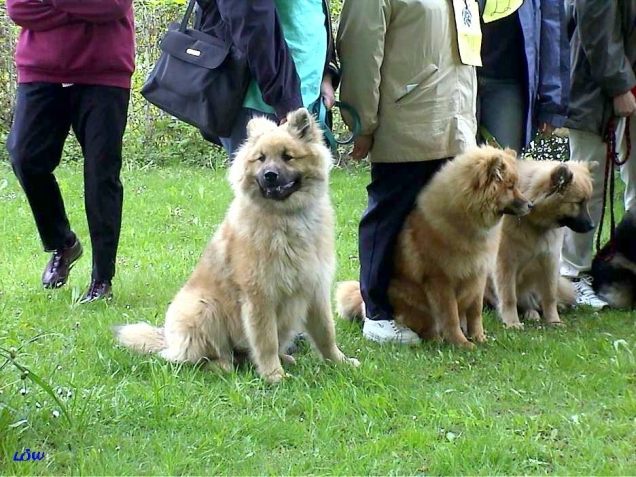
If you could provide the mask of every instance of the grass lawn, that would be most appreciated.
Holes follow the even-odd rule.
[[[86,252],[63,289],[45,292],[39,284],[45,261],[26,200],[7,164],[0,161],[0,348],[22,347],[16,358],[52,387],[67,407],[72,423],[66,421],[58,404],[42,389],[0,358],[0,474],[579,474],[636,474],[636,321],[633,313],[578,310],[565,314],[566,328],[550,329],[532,325],[524,331],[506,331],[491,314],[484,319],[490,341],[473,352],[461,351],[445,345],[427,344],[415,348],[383,347],[365,342],[357,325],[337,323],[340,348],[363,363],[359,369],[325,365],[308,348],[301,351],[292,377],[277,387],[266,386],[250,367],[225,376],[168,364],[153,356],[140,356],[114,346],[110,326],[130,321],[162,322],[166,306],[193,268],[212,231],[221,220],[231,197],[224,171],[170,168],[125,171],[125,212],[113,302],[77,305],[90,276],[90,247],[83,209],[81,168],[75,163],[61,166],[58,174],[72,224],[84,243]],[[366,170],[334,171],[331,189],[337,212],[338,280],[357,277],[357,223],[365,204]],[[13,454],[26,448],[47,454],[37,462],[13,462]]]

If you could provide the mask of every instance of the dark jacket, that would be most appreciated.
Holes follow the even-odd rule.
[[[44,1],[22,0],[7,0],[6,5],[9,17],[22,28],[16,48],[15,59],[17,66],[19,83],[47,82],[54,83],[78,83],[129,88],[134,67],[134,29],[132,0],[104,0],[93,2],[82,0],[48,0]]]
[[[603,135],[608,121],[613,115],[613,98],[630,90],[636,85],[636,77],[633,70],[636,65],[636,0],[576,0],[573,6],[575,27],[571,41],[571,91],[566,126]]]
[[[482,51],[485,68],[478,71],[478,75],[489,76],[489,71],[498,67],[500,72],[508,66],[516,65],[518,75],[523,81],[525,88],[524,135],[523,142],[526,147],[534,137],[538,123],[545,122],[558,127],[563,126],[566,117],[569,88],[569,51],[566,12],[562,2],[555,0],[525,0],[517,12],[507,18],[486,25],[484,29],[484,47],[501,48],[501,38],[487,37],[488,29],[494,27],[500,22],[518,22],[522,55],[516,58],[508,58],[508,64],[496,65],[489,64],[488,51]]]
[[[285,117],[287,113],[303,106],[300,90],[300,81],[290,52],[285,41],[280,22],[276,13],[274,0],[196,0],[200,8],[197,14],[197,22],[195,27],[206,33],[231,43],[247,56],[250,72],[260,88],[264,101],[274,109],[279,119]],[[325,70],[334,73],[334,82],[338,82],[337,67],[327,0],[322,0],[326,13],[326,27],[328,31],[328,53],[325,62]]]

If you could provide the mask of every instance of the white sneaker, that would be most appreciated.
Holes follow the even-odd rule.
[[[573,280],[573,285],[576,292],[576,303],[580,305],[585,305],[593,307],[595,309],[600,310],[609,306],[609,304],[598,297],[593,290],[591,283],[591,277],[588,275],[582,275],[577,279]]]
[[[379,343],[395,343],[409,345],[419,344],[421,340],[417,334],[407,327],[392,320],[375,320],[365,319],[363,326],[363,336],[367,339]]]

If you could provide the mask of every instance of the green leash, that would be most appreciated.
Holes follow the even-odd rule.
[[[314,103],[312,109],[312,113],[318,121],[323,131],[326,140],[331,150],[335,153],[339,145],[346,145],[351,143],[360,135],[361,125],[360,116],[353,106],[345,102],[337,101],[334,104],[333,108],[337,108],[341,111],[347,111],[350,115],[353,121],[352,136],[345,140],[340,140],[335,137],[331,129],[328,125],[327,118],[328,110],[321,96],[321,98]]]
[[[483,125],[479,127],[479,132],[482,137],[486,142],[489,145],[500,149],[504,149],[503,148],[492,134],[483,126]]]

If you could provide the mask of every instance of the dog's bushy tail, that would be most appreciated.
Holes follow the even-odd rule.
[[[113,329],[115,336],[119,343],[138,352],[145,353],[157,353],[165,348],[164,328],[155,327],[145,322],[140,323],[117,326]]]
[[[573,306],[576,302],[576,295],[574,287],[571,281],[564,277],[559,277],[557,297],[557,300],[560,305]]]
[[[365,314],[365,309],[360,290],[360,285],[358,281],[346,281],[338,284],[336,292],[336,306],[338,315],[344,319],[352,321],[362,320]]]

